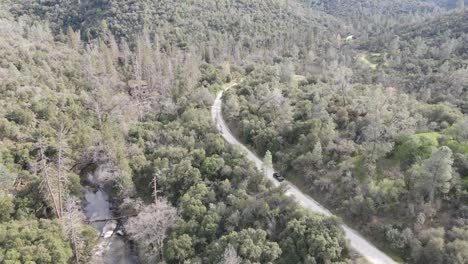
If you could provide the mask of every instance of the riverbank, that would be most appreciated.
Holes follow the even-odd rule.
[[[115,219],[119,215],[117,206],[108,193],[104,188],[99,186],[93,176],[88,177],[89,185],[85,187],[84,194],[85,201],[84,206],[84,210],[88,223],[96,229],[100,234],[97,244],[94,249],[90,263],[115,264],[137,264],[138,262],[135,246],[128,239],[124,234],[122,219]]]

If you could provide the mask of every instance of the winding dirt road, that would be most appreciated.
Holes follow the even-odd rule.
[[[397,263],[384,253],[378,249],[369,242],[356,231],[344,224],[341,226],[343,228],[352,248],[372,263],[377,264],[395,264]],[[217,96],[211,110],[212,119],[218,129],[228,143],[238,146],[243,150],[248,159],[255,163],[256,167],[260,170],[264,169],[263,161],[253,153],[245,146],[236,139],[231,132],[222,116],[222,100],[223,90]],[[289,187],[286,193],[289,196],[294,197],[297,202],[302,206],[314,212],[329,216],[333,215],[330,211],[321,205],[309,196],[303,193],[295,186],[285,180],[285,184]],[[281,184],[273,178],[273,171],[268,168],[266,175],[272,181],[275,186]],[[225,87],[228,89],[236,85],[238,85],[235,83]]]

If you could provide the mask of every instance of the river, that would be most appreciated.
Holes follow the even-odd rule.
[[[124,236],[120,236],[116,232],[118,229],[118,221],[113,220],[102,222],[92,222],[92,221],[112,218],[113,216],[112,208],[109,196],[103,189],[98,188],[94,189],[90,187],[86,187],[85,192],[85,198],[86,202],[84,210],[87,218],[91,225],[99,231],[101,235],[97,244],[90,263],[103,264],[134,264],[138,263],[136,255],[132,246]]]

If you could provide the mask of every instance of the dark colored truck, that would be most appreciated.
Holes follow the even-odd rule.
[[[281,173],[275,172],[274,171],[273,176],[277,181],[282,182],[286,179],[280,174]]]

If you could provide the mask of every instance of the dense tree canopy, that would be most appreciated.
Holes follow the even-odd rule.
[[[58,223],[46,220],[25,220],[6,223],[0,225],[0,260],[4,263],[67,263],[72,254],[69,244],[65,241],[62,235],[60,226]]]
[[[229,83],[239,83],[224,94],[223,113],[233,132],[290,181],[308,191],[386,249],[411,263],[467,263],[468,120],[467,45],[467,14],[459,0],[457,10],[447,11],[455,2],[407,0],[390,1],[252,0],[129,1],[125,0],[37,0],[17,1],[3,0],[0,4],[0,263],[84,263],[90,260],[98,236],[82,215],[84,188],[100,187],[109,193],[116,218],[136,247],[141,262],[190,263],[348,263],[352,257],[338,220],[306,213],[286,194],[284,186],[274,187],[254,165],[248,162],[240,150],[227,144],[212,123],[209,109],[216,94]]]

